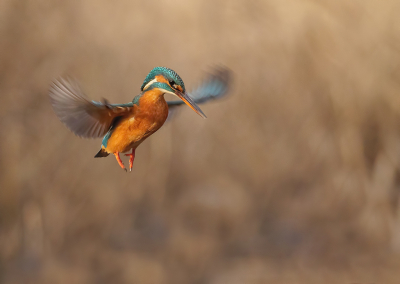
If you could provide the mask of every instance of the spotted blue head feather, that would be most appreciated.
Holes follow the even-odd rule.
[[[157,75],[161,75],[169,81],[170,83],[173,82],[182,87],[182,89],[184,93],[186,92],[185,87],[183,81],[180,77],[174,70],[164,67],[154,67],[156,68],[152,69],[146,77],[141,87],[141,92],[145,88],[147,84],[153,80],[154,80]]]

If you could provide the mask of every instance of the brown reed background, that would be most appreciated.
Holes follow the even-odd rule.
[[[0,0],[0,283],[211,283],[399,283],[400,279],[400,16],[400,1],[363,0],[345,1],[290,0],[228,1],[218,0],[123,1]],[[202,106],[209,119],[203,120],[187,107],[139,147],[132,174],[127,174],[119,168],[114,158],[94,159],[101,140],[83,140],[76,137],[61,124],[52,111],[47,95],[50,82],[54,77],[69,76],[78,79],[87,94],[94,99],[108,98],[112,103],[128,102],[136,95],[145,76],[154,66],[167,66],[177,71],[189,89],[197,84],[213,64],[225,64],[236,74],[233,90],[229,98]]]

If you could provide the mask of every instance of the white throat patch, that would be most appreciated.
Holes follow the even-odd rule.
[[[150,85],[154,83],[154,82],[158,82],[156,77],[155,79],[154,77],[154,79],[148,82],[143,89],[144,90],[148,89]]]
[[[154,78],[154,79],[148,82],[143,89],[143,91],[147,90],[153,83],[158,82],[160,82],[156,79],[158,78]],[[178,97],[179,99],[179,96],[175,93],[170,91],[164,90],[163,90],[164,92]]]

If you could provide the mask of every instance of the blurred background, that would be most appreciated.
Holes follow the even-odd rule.
[[[0,283],[211,283],[398,283],[400,276],[400,17],[400,1],[356,0],[352,1],[282,0],[122,1],[0,0]],[[95,101],[106,97],[112,103],[129,102],[136,95],[147,73],[155,66],[168,66],[181,75],[188,89],[197,85],[214,64],[222,64],[234,71],[235,79],[230,97],[201,106],[209,119],[203,120],[186,106],[168,123],[138,148],[132,174],[121,170],[114,158],[94,159],[102,140],[83,140],[73,135],[56,117],[49,102],[48,89],[52,78],[70,76],[78,80],[86,93]]]

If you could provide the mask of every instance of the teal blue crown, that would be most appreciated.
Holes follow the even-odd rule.
[[[155,68],[151,70],[149,74],[146,77],[141,87],[141,91],[143,91],[144,87],[152,80],[156,77],[154,76],[160,75],[164,76],[170,83],[171,84],[173,82],[182,87],[184,93],[185,91],[186,93],[185,88],[183,81],[177,73],[171,69],[164,67],[155,67]]]

